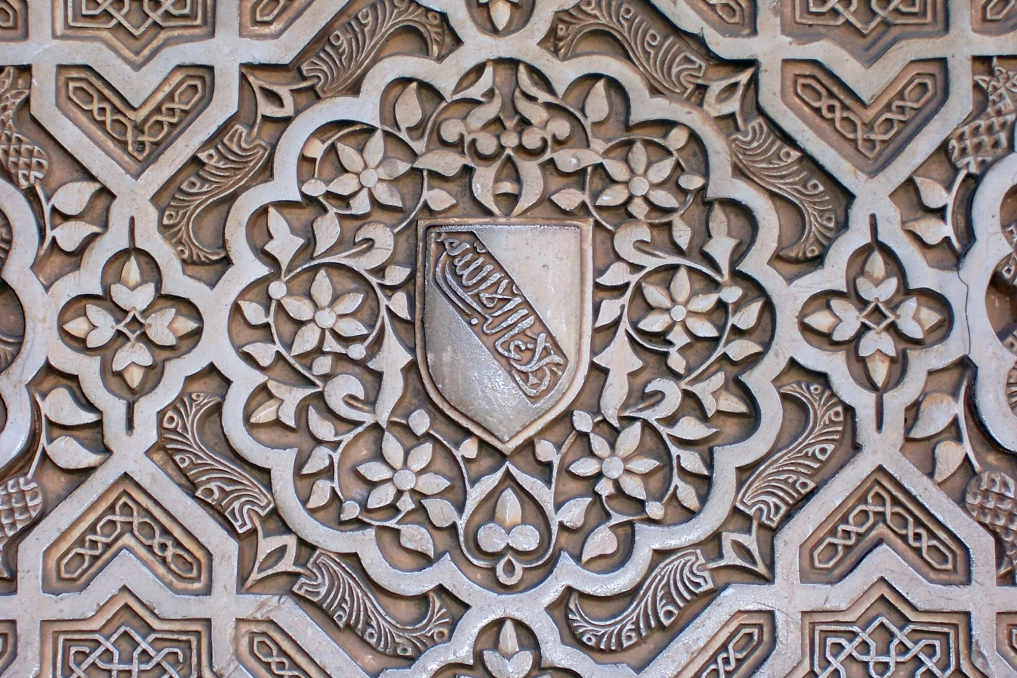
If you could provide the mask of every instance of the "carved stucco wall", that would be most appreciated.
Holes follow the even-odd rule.
[[[1017,5],[1011,0],[770,0],[0,0],[0,674],[6,677],[117,678],[531,677],[1005,676],[1017,673],[1017,152]]]

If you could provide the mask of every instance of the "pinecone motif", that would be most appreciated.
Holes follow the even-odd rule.
[[[0,486],[0,576],[9,577],[10,575],[3,560],[3,549],[10,540],[37,518],[43,507],[43,498],[42,491],[34,480],[24,475],[19,475],[10,478]]]
[[[1017,495],[1017,482],[1007,474],[996,471],[983,471],[970,480],[966,490],[965,506],[974,519],[995,532],[1004,544],[1006,559],[1011,567],[1017,567]]]
[[[48,170],[48,157],[45,151],[31,140],[17,130],[14,118],[16,110],[29,94],[29,83],[20,77],[14,67],[6,67],[0,74],[0,163],[23,192],[44,178]]]
[[[973,175],[978,175],[997,159],[1010,152],[1013,144],[1014,124],[1017,113],[1017,71],[1010,71],[998,65],[994,60],[992,77],[979,76],[974,79],[986,92],[988,99],[985,109],[971,122],[959,128],[951,134],[948,147],[951,160],[958,169],[965,169]]]

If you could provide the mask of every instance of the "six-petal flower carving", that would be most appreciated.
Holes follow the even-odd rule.
[[[384,137],[382,130],[376,130],[365,144],[361,152],[346,144],[336,141],[335,146],[340,162],[347,172],[338,177],[328,185],[327,190],[350,199],[350,211],[354,214],[365,214],[371,210],[371,196],[380,204],[391,208],[400,209],[404,206],[398,190],[390,183],[404,174],[410,167],[409,163],[394,157],[385,157]]]
[[[687,268],[682,266],[675,271],[666,290],[655,284],[643,282],[642,287],[643,295],[652,310],[637,325],[640,330],[652,333],[666,333],[666,339],[673,348],[669,353],[667,361],[670,368],[680,375],[685,372],[686,360],[678,351],[692,340],[689,333],[698,338],[708,339],[719,336],[718,329],[710,319],[709,315],[725,291],[701,293],[693,295]],[[734,291],[740,288],[732,287]]]
[[[642,432],[642,422],[638,421],[621,430],[613,449],[605,439],[596,433],[589,433],[591,449],[594,456],[583,457],[570,465],[569,471],[577,476],[586,477],[598,474],[602,476],[594,489],[605,497],[616,493],[616,483],[623,493],[635,499],[646,500],[647,496],[645,486],[640,476],[648,473],[658,467],[659,463],[652,459],[640,456],[633,456],[639,445]]]
[[[285,284],[280,281],[273,282],[269,289],[270,296],[279,300],[287,314],[294,320],[303,323],[293,339],[292,355],[300,355],[317,348],[324,335],[324,350],[331,352],[345,352],[329,331],[334,332],[343,338],[349,339],[367,334],[368,330],[362,323],[351,316],[362,304],[365,295],[359,292],[346,292],[335,299],[333,286],[325,270],[319,270],[312,283],[309,296],[289,294]]]
[[[384,462],[369,462],[356,467],[359,473],[376,486],[368,496],[367,509],[376,509],[391,505],[394,500],[401,511],[409,511],[414,507],[413,492],[429,496],[438,494],[450,485],[450,481],[439,474],[431,472],[421,473],[432,461],[433,445],[430,441],[424,442],[412,448],[408,453],[395,436],[386,431],[383,437],[381,450]]]
[[[650,164],[646,148],[642,141],[636,141],[629,151],[625,161],[606,157],[602,161],[603,166],[615,183],[607,187],[597,199],[597,206],[618,206],[628,201],[627,209],[630,214],[638,219],[643,219],[650,209],[651,204],[663,209],[678,209],[680,205],[676,198],[666,191],[659,187],[674,170],[677,160],[673,155]]]

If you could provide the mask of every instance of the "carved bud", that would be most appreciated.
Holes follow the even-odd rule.
[[[1007,560],[1010,567],[1017,565],[1017,501],[1015,497],[1017,482],[1007,474],[996,471],[983,471],[974,477],[968,484],[965,499],[966,508],[973,518],[987,527],[997,534],[1005,546]]]
[[[0,577],[7,578],[10,574],[3,561],[3,549],[10,540],[37,518],[43,507],[43,495],[37,483],[23,474],[10,478],[0,486]]]

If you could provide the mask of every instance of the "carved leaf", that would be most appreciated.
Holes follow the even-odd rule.
[[[574,593],[568,598],[567,613],[569,626],[578,639],[585,645],[600,651],[614,652],[627,649],[647,636],[651,630],[670,627],[680,616],[683,609],[689,602],[714,589],[714,584],[700,549],[686,549],[662,561],[643,584],[634,598],[624,610],[616,616],[605,620],[592,619],[582,608],[579,595]]]
[[[573,211],[586,201],[585,193],[576,189],[568,188],[559,191],[551,196],[551,200],[560,207],[567,211]]]
[[[790,201],[800,212],[803,220],[802,233],[798,240],[780,251],[780,257],[796,263],[820,257],[838,228],[831,186],[826,178],[806,162],[802,154],[779,138],[772,124],[760,115],[748,121],[743,128],[728,137],[734,161],[750,178],[765,189]]]
[[[540,439],[535,442],[535,456],[537,460],[546,463],[553,461],[558,456],[558,451],[554,444],[547,440]]]
[[[453,196],[446,191],[441,189],[429,189],[425,195],[424,199],[429,208],[437,212],[443,211],[453,206],[457,202]]]
[[[449,526],[456,522],[458,518],[458,513],[455,508],[449,501],[438,498],[428,498],[421,501],[432,523],[439,528],[444,528]]]
[[[302,475],[310,475],[321,472],[332,465],[332,456],[330,450],[324,446],[318,445],[313,450],[307,461],[299,473]]]
[[[66,183],[59,188],[50,200],[50,204],[61,213],[70,217],[78,216],[85,208],[95,193],[103,186],[99,182],[88,181]]]
[[[451,177],[458,173],[467,162],[467,158],[457,153],[442,149],[430,151],[422,155],[415,161],[413,166],[417,168],[436,172],[444,176]]]
[[[187,176],[174,193],[162,217],[161,229],[184,261],[203,264],[217,261],[225,256],[225,249],[205,245],[197,237],[198,229],[205,224],[198,220],[210,207],[229,196],[255,174],[269,158],[269,146],[255,136],[250,128],[240,123],[235,123],[219,140],[202,148],[196,155],[202,167]]]
[[[315,240],[315,246],[313,255],[317,256],[326,251],[336,243],[341,232],[340,225],[337,215],[333,212],[329,211],[315,219],[312,224],[312,228]]]
[[[278,345],[268,342],[256,342],[242,347],[241,351],[252,356],[257,363],[262,367],[267,367],[274,361],[278,351]]]
[[[944,207],[948,204],[950,199],[948,191],[939,183],[931,179],[920,177],[913,177],[913,180],[917,187],[922,201],[927,208],[934,209],[938,209]]]
[[[397,124],[401,130],[405,130],[416,125],[422,120],[423,114],[420,104],[417,91],[418,83],[414,81],[407,86],[402,92],[397,99],[395,107],[395,116]]]
[[[601,161],[601,156],[593,150],[577,148],[575,149],[565,149],[552,153],[552,158],[556,167],[563,172],[570,173],[578,171]]]
[[[922,400],[914,423],[908,433],[908,438],[915,439],[928,438],[941,432],[951,423],[958,414],[959,405],[952,395],[940,392],[934,392],[926,395]]]
[[[717,431],[715,428],[708,426],[693,416],[686,416],[682,418],[672,427],[667,431],[672,435],[682,440],[691,441],[696,441],[701,440],[711,435]]]
[[[94,422],[99,420],[101,415],[96,411],[82,405],[69,389],[63,385],[50,391],[42,401],[42,410],[47,419],[62,426],[76,426]]]
[[[568,502],[557,512],[557,520],[562,524],[570,529],[578,529],[584,523],[587,508],[592,501],[591,497],[581,497]]]
[[[795,397],[805,406],[808,416],[807,422],[801,434],[787,447],[774,453],[754,472],[738,495],[737,507],[772,529],[776,528],[792,508],[815,486],[811,479],[821,468],[840,441],[844,430],[844,411],[841,401],[830,391],[819,384],[801,381],[782,387],[781,393]]]
[[[427,530],[417,525],[405,525],[399,527],[399,542],[404,548],[422,553],[430,557],[434,557],[434,545],[431,537]]]
[[[610,107],[607,99],[606,86],[606,80],[602,78],[593,86],[588,94],[584,103],[584,112],[590,122],[597,123],[606,119],[610,112]]]
[[[52,462],[61,468],[67,470],[77,470],[96,467],[106,459],[106,455],[98,454],[87,449],[75,439],[69,436],[61,436],[45,445],[46,452]]]
[[[308,427],[314,437],[320,441],[329,442],[337,440],[336,429],[332,423],[320,415],[315,408],[312,406],[308,408]]]
[[[201,438],[199,428],[201,420],[220,400],[216,397],[202,393],[191,393],[176,401],[162,419],[160,435],[163,445],[171,458],[194,486],[197,498],[209,504],[223,515],[241,535],[254,527],[256,522],[274,508],[274,501],[258,482],[245,471],[210,451]]]
[[[764,304],[763,300],[759,299],[744,306],[736,312],[732,319],[732,324],[736,327],[744,331],[752,329],[758,321]]]
[[[600,328],[609,325],[619,318],[625,307],[625,301],[623,297],[616,299],[606,299],[601,302],[595,324],[595,328]]]
[[[267,308],[261,304],[254,302],[241,300],[238,303],[245,318],[252,326],[259,326],[267,324],[269,320]]]
[[[763,347],[753,341],[746,339],[741,339],[731,342],[725,350],[728,356],[734,361],[741,361],[748,357],[763,351]]]
[[[300,64],[300,72],[313,82],[319,97],[326,98],[347,91],[376,59],[379,52],[395,33],[407,29],[421,39],[430,59],[438,60],[446,55],[455,44],[455,36],[442,16],[414,1],[396,2],[389,0],[375,0],[358,11],[348,20],[336,27],[330,29],[330,34],[318,50]]]
[[[368,583],[342,562],[337,555],[319,550],[312,555],[306,567],[310,574],[303,576],[293,587],[293,593],[302,596],[319,606],[342,629],[349,627],[367,643],[383,654],[390,656],[415,658],[431,647],[448,639],[451,622],[451,616],[446,606],[442,604],[434,593],[428,594],[428,609],[426,614],[414,624],[404,624],[391,617],[370,589]]]
[[[927,216],[905,222],[903,226],[905,230],[913,232],[926,244],[931,246],[939,243],[948,238],[952,235],[950,228],[946,222],[942,219],[937,217]]]
[[[319,479],[314,482],[312,489],[307,502],[307,509],[312,510],[326,507],[334,497],[331,481],[326,479]]]
[[[283,271],[285,271],[293,257],[303,244],[304,240],[294,235],[284,217],[275,209],[271,207],[268,210],[268,228],[271,239],[263,248],[278,260]]]
[[[618,540],[608,524],[604,524],[595,529],[587,538],[584,544],[580,561],[584,564],[593,559],[600,556],[612,554],[617,551],[618,545]]]
[[[52,234],[59,248],[65,252],[70,253],[76,251],[89,236],[102,232],[102,228],[93,224],[79,220],[70,220],[61,224],[52,230]]]
[[[474,436],[467,439],[459,445],[458,451],[459,455],[467,459],[474,459],[477,455],[478,451],[479,439],[475,436]]]
[[[266,81],[246,71],[245,76],[250,83],[254,92],[257,112],[262,116],[280,119],[293,117],[295,113],[295,103],[292,91],[300,85],[278,84]]]
[[[957,471],[967,456],[968,452],[964,444],[951,440],[944,440],[937,443],[934,449],[935,465],[934,478],[937,483],[943,482]]]
[[[628,284],[633,279],[633,269],[628,263],[621,261],[613,263],[603,275],[597,279],[597,283],[604,286],[619,286]]]

